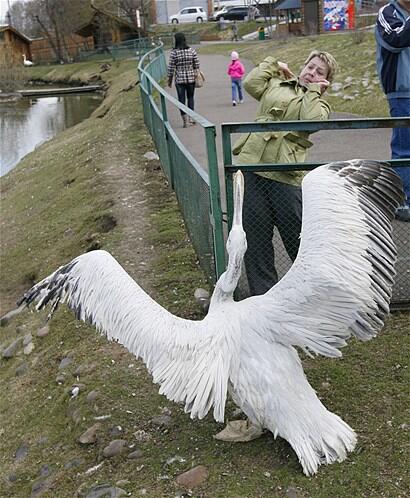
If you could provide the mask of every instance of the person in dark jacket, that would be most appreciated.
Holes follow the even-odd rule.
[[[184,33],[179,32],[175,34],[175,45],[170,54],[168,66],[168,86],[172,87],[172,82],[175,76],[175,84],[179,101],[185,105],[186,103],[190,109],[194,110],[195,79],[199,71],[200,67],[199,59],[195,50],[187,45]],[[195,124],[195,122],[189,119],[185,112],[181,110],[180,112],[183,120],[183,128],[187,127],[188,123]]]
[[[377,67],[382,86],[388,100],[391,117],[410,117],[410,0],[393,0],[379,10],[376,26],[377,56]],[[410,127],[405,128],[394,128],[392,133],[391,150],[393,159],[410,159]],[[410,222],[410,167],[396,167],[396,171],[402,179],[406,198],[405,204],[396,211],[396,218],[402,221]]]

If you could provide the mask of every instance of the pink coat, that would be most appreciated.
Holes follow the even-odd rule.
[[[236,79],[241,79],[245,73],[245,70],[243,64],[238,60],[234,60],[229,64],[228,68],[227,73],[231,78]]]

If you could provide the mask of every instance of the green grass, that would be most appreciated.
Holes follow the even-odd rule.
[[[158,36],[175,32],[198,33],[201,41],[208,41],[227,40],[232,38],[232,32],[229,27],[221,31],[216,22],[209,22],[207,23],[166,24],[164,25],[156,25],[152,27],[152,33]],[[252,21],[238,22],[238,30],[239,36],[243,36],[247,34],[255,31],[262,25],[260,22]]]
[[[84,491],[98,484],[129,480],[121,486],[134,496],[164,497],[177,496],[176,475],[200,463],[209,467],[210,479],[191,496],[206,498],[266,498],[287,496],[288,488],[295,488],[299,497],[329,498],[374,497],[405,497],[410,486],[406,456],[408,440],[408,397],[409,373],[407,366],[409,354],[408,313],[393,314],[380,337],[364,345],[352,341],[341,360],[304,359],[306,374],[326,406],[344,418],[359,433],[358,449],[343,463],[321,468],[316,477],[304,478],[293,451],[283,439],[275,440],[270,433],[245,445],[217,442],[211,437],[223,427],[210,418],[192,421],[181,407],[160,396],[144,366],[118,344],[110,344],[92,328],[77,321],[63,305],[51,321],[49,335],[43,338],[34,337],[35,351],[27,357],[21,353],[8,361],[0,357],[0,497],[17,498],[28,497],[44,463],[50,467],[50,489],[41,495],[47,498],[73,498],[79,488]],[[202,317],[193,299],[194,288],[206,285],[187,237],[174,196],[159,171],[141,157],[154,147],[144,126],[133,64],[123,63],[100,75],[109,86],[104,102],[89,119],[56,137],[25,158],[1,183],[1,300],[4,313],[31,283],[96,244],[114,254],[133,277],[170,311],[193,319]],[[142,459],[134,461],[121,456],[106,461],[102,457],[102,449],[114,438],[109,432],[115,425],[124,428],[120,437],[142,449]],[[34,333],[44,324],[45,314],[24,313],[0,330],[0,350],[20,334],[15,327],[23,327],[23,333]],[[33,68],[38,76],[75,81],[100,72],[97,64],[81,64],[51,68]],[[111,415],[102,421],[97,443],[85,448],[78,443],[78,437],[102,415]],[[83,364],[90,368],[78,378],[85,387],[73,401],[66,391],[77,381],[73,372]],[[161,429],[150,422],[166,408],[171,411],[172,425]],[[63,385],[56,384],[60,360],[70,355],[72,360]],[[18,462],[13,455],[22,443],[29,445],[26,459]],[[86,402],[86,393],[95,389],[101,394],[94,404]],[[146,442],[137,442],[135,431],[144,430],[152,437]],[[25,361],[29,368],[23,376],[15,376],[15,369]],[[178,454],[186,461],[167,465],[165,460]],[[101,469],[87,476],[86,470],[104,461]],[[231,420],[235,406],[228,400],[226,415]],[[297,61],[297,48],[286,48],[293,53]],[[77,459],[78,466],[66,466]]]
[[[250,60],[256,64],[269,55],[273,55],[280,60],[288,63],[290,68],[295,72],[299,70],[310,51],[315,49],[328,51],[333,54],[338,63],[338,71],[333,83],[339,83],[345,87],[339,96],[331,88],[326,97],[334,111],[351,113],[367,117],[385,117],[389,116],[387,103],[379,83],[376,68],[376,52],[374,36],[371,32],[363,33],[363,38],[358,36],[354,32],[345,34],[302,37],[298,38],[294,37],[280,40],[272,40],[261,42],[210,45],[201,47],[199,53],[212,53],[225,54],[233,49],[237,50],[242,58]],[[343,99],[344,95],[353,100]],[[367,80],[369,86],[363,86]]]

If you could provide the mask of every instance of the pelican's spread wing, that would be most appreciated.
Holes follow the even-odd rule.
[[[28,304],[38,300],[37,309],[41,309],[50,302],[53,311],[60,302],[65,302],[75,313],[77,318],[89,322],[102,332],[111,340],[116,340],[138,357],[142,358],[153,377],[153,381],[161,385],[160,392],[173,401],[185,403],[185,410],[191,414],[191,418],[203,418],[214,405],[214,416],[217,421],[223,421],[232,346],[220,330],[214,333],[215,327],[205,327],[204,321],[191,321],[176,317],[163,308],[147,295],[110,254],[104,251],[93,251],[80,256],[59,269],[29,290],[18,304]]]
[[[342,356],[338,348],[345,346],[347,340],[352,334],[361,340],[367,340],[376,335],[383,325],[383,318],[388,313],[395,271],[396,250],[392,237],[392,221],[396,208],[403,200],[401,181],[388,164],[365,160],[354,160],[346,162],[335,162],[318,168],[307,175],[303,182],[303,218],[300,249],[297,258],[290,270],[279,283],[262,296],[257,296],[249,299],[249,306],[255,309],[253,326],[274,340],[299,346],[307,351],[328,356]]]

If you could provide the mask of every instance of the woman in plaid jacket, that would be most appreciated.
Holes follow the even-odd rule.
[[[185,105],[186,101],[189,108],[194,110],[194,102],[195,78],[199,71],[200,66],[198,57],[196,51],[187,45],[185,35],[181,32],[175,34],[175,45],[170,54],[168,68],[168,86],[172,87],[172,82],[175,76],[175,84],[179,101]],[[188,116],[182,110],[180,111],[183,122],[183,128],[187,127],[188,123],[195,124],[195,122],[191,119],[188,120]]]

